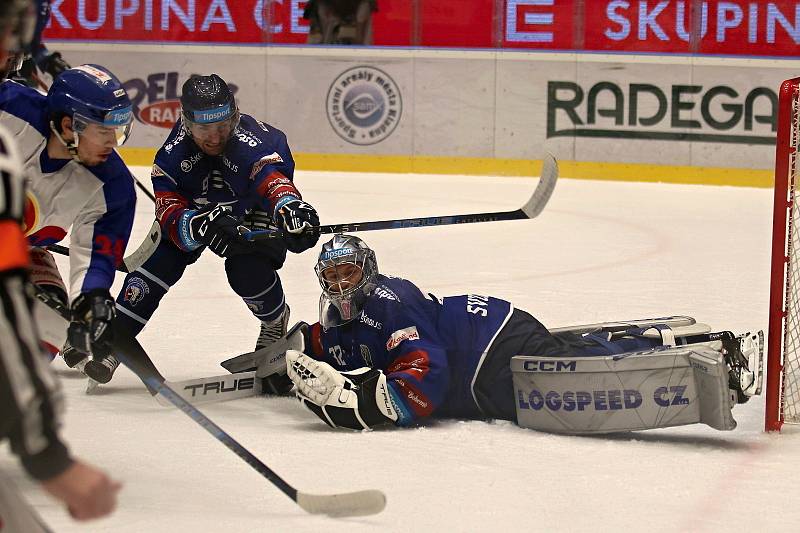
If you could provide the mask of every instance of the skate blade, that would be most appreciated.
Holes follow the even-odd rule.
[[[91,378],[87,376],[87,384],[85,394],[90,395],[95,394],[98,390],[100,383]]]

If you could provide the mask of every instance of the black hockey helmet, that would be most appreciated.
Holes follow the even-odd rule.
[[[234,96],[226,82],[218,74],[212,74],[207,76],[195,75],[189,78],[183,85],[180,99],[184,121],[190,126],[197,124],[208,124],[231,120],[234,128],[238,123],[239,115]]]

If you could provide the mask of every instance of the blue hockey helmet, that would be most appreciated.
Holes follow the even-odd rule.
[[[75,143],[77,147],[78,136],[82,134],[91,123],[113,129],[117,146],[121,146],[129,137],[133,120],[133,113],[131,100],[117,77],[106,68],[98,65],[86,64],[69,69],[61,73],[54,81],[47,94],[47,104],[52,126],[60,138],[61,127],[60,122],[63,116],[71,117],[73,121],[73,129],[77,134]]]
[[[225,81],[217,73],[206,76],[196,75],[190,77],[183,85],[180,99],[184,123],[187,127],[187,131],[191,134],[190,126],[199,125],[213,124],[229,120],[232,131],[237,127],[239,119],[239,114],[233,93]]]
[[[367,246],[360,238],[350,235],[338,234],[322,246],[315,269],[320,284],[323,290],[320,300],[320,323],[324,328],[335,327],[349,322],[357,317],[364,307],[367,297],[376,288],[376,279],[379,273],[374,251]]]

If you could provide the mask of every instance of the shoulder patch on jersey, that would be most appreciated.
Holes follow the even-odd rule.
[[[392,333],[386,344],[387,352],[397,347],[402,342],[406,340],[418,340],[420,337],[416,326],[412,326],[395,331]]]
[[[184,138],[186,134],[184,128],[180,125],[173,139],[168,139],[167,143],[163,146],[164,150],[168,153],[170,153],[174,147],[180,143]]]
[[[271,154],[264,156],[255,163],[252,168],[250,176],[250,180],[254,180],[258,173],[266,166],[272,164],[283,163],[284,161],[280,155],[276,152],[271,153]]]
[[[380,285],[374,290],[374,294],[379,298],[391,300],[399,301],[397,294],[385,285]]]
[[[129,303],[131,307],[135,307],[150,291],[149,287],[146,281],[139,277],[131,277],[123,290],[123,301]]]

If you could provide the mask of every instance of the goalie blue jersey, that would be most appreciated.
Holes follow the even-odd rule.
[[[495,338],[514,311],[511,303],[497,298],[472,295],[451,296],[440,299],[432,295],[425,295],[412,283],[404,279],[378,275],[376,288],[368,297],[361,313],[356,319],[344,325],[324,330],[318,322],[311,329],[311,346],[307,348],[308,354],[328,363],[341,372],[368,366],[380,369],[386,374],[392,400],[399,415],[398,425],[407,425],[427,416],[477,418],[482,416],[472,389],[479,370]]]

